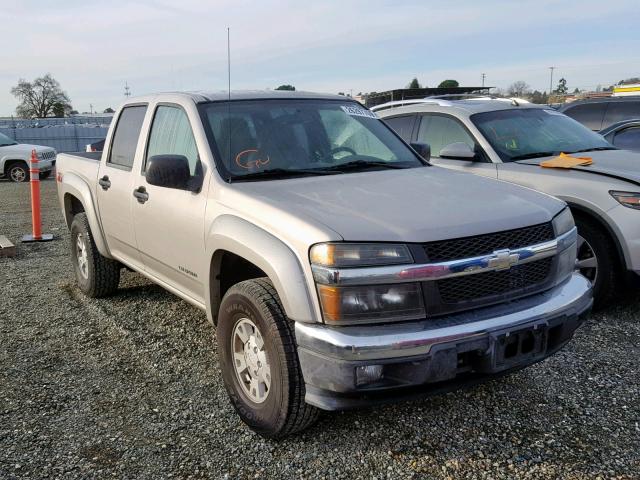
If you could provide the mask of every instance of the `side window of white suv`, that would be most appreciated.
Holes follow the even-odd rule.
[[[447,116],[426,114],[421,116],[420,124],[418,132],[418,142],[429,144],[431,149],[431,156],[436,157],[440,157],[440,151],[445,147],[451,144],[460,142],[465,143],[473,150],[475,147],[475,141],[459,122]]]

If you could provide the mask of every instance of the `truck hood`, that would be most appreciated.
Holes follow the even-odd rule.
[[[379,241],[422,242],[469,236],[518,228],[550,221],[563,207],[564,203],[554,198],[523,187],[466,173],[457,172],[434,166],[422,168],[376,171],[268,181],[233,183],[232,189],[258,201],[264,213],[263,220],[271,217],[268,207],[276,208],[307,222],[315,221],[331,229],[348,241]]]
[[[640,185],[640,153],[624,150],[607,150],[601,151],[578,153],[573,156],[587,157],[591,157],[593,161],[592,165],[581,167],[574,167],[573,169],[582,171],[598,175],[607,176],[632,182],[636,184]],[[540,163],[554,157],[545,157],[515,162],[530,165],[540,165]]]

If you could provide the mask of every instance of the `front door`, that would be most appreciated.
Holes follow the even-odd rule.
[[[132,188],[146,193],[146,197],[133,199],[133,207],[136,235],[140,253],[147,272],[162,282],[175,287],[183,294],[199,303],[204,303],[204,289],[208,266],[204,260],[204,224],[206,201],[206,187],[197,192],[151,185],[146,181],[144,173],[148,159],[156,155],[184,155],[189,163],[192,181],[202,185],[202,169],[198,150],[187,114],[180,106],[160,104],[155,109],[146,151],[143,160],[141,173],[137,173],[135,184]]]
[[[133,183],[136,176],[132,173],[135,158],[138,151],[140,132],[147,109],[146,105],[126,106],[119,115],[106,160],[100,163],[98,175],[97,198],[100,217],[110,253],[116,258],[131,266],[141,267],[140,258],[138,252],[132,218],[132,198]]]
[[[436,165],[470,173],[486,176],[492,178],[497,178],[497,172],[496,165],[490,162],[480,150],[473,137],[462,124],[459,120],[444,114],[422,114],[417,134],[417,142],[429,144],[431,149],[431,162]],[[440,151],[448,145],[460,142],[464,143],[477,152],[477,158],[473,160],[441,158]]]

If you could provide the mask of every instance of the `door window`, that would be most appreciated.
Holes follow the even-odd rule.
[[[418,142],[430,144],[432,157],[439,157],[441,151],[444,147],[453,143],[461,142],[467,144],[472,150],[475,149],[475,142],[471,136],[458,121],[446,116],[438,115],[423,115],[420,123],[420,127],[418,133]]]
[[[618,101],[610,102],[606,112],[602,127],[605,128],[615,123],[626,120],[640,118],[640,102],[624,100],[626,101]]]
[[[591,130],[597,131],[601,129],[604,114],[607,104],[603,102],[599,103],[590,103],[572,106],[571,106],[561,112],[581,123]]]
[[[189,163],[190,172],[192,176],[196,176],[198,173],[199,158],[194,136],[187,116],[182,108],[170,106],[162,105],[157,108],[152,124],[147,151],[146,159],[156,155],[182,155],[186,157]]]
[[[633,150],[640,150],[640,127],[631,127],[626,129],[625,129],[615,135],[613,143],[617,147],[622,149]]]
[[[388,124],[405,142],[410,143],[412,138],[412,134],[414,121],[414,115],[406,115],[390,118],[385,118],[384,122]]]
[[[134,162],[135,154],[140,133],[143,121],[147,110],[147,106],[134,106],[130,107],[125,107],[119,117],[110,150],[108,164],[131,169]]]

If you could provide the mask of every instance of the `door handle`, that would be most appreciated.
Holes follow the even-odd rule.
[[[111,187],[111,183],[108,176],[106,175],[103,176],[103,177],[98,180],[99,185],[103,188],[102,189],[106,191],[107,190]]]
[[[146,192],[146,188],[143,186],[139,187],[133,191],[133,196],[137,198],[138,202],[142,204],[146,202],[149,198],[149,194]]]

